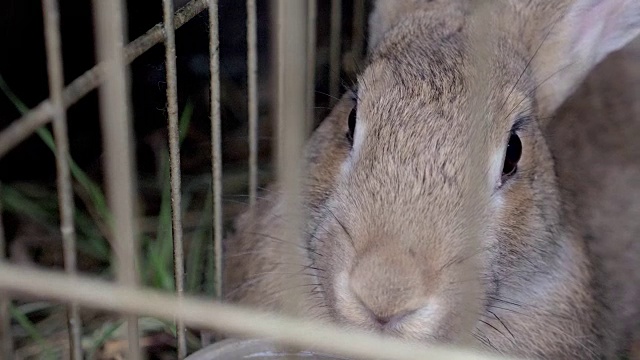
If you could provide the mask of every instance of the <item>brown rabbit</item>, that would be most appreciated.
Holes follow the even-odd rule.
[[[629,57],[640,54],[634,47],[602,64],[577,93],[589,72],[610,53],[623,47],[640,33],[640,0],[510,0],[498,1],[378,0],[370,17],[369,60],[353,91],[347,94],[310,138],[305,156],[304,202],[307,220],[300,239],[283,239],[288,217],[277,183],[269,189],[253,211],[239,218],[236,233],[226,241],[225,296],[230,301],[317,318],[413,340],[461,344],[509,354],[546,359],[611,359],[627,354],[640,329],[640,211],[640,146],[634,135],[640,135],[640,103],[633,99],[640,89],[640,69],[629,64]],[[287,306],[292,298],[300,300],[295,308]]]

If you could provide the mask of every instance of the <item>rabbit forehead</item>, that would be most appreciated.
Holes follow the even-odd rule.
[[[373,56],[369,65],[359,79],[358,103],[358,124],[367,130],[362,133],[363,139],[356,139],[359,145],[358,156],[361,161],[379,161],[382,157],[391,158],[397,163],[405,163],[412,159],[426,164],[435,162],[439,165],[446,162],[455,174],[456,167],[465,166],[464,154],[477,150],[469,148],[469,133],[480,133],[489,143],[487,157],[503,150],[510,128],[519,116],[530,115],[534,112],[533,85],[527,66],[526,55],[508,42],[497,39],[485,45],[491,49],[484,52],[490,55],[482,66],[474,63],[475,59],[468,53],[473,49],[465,44],[464,30],[441,39],[435,39],[429,36],[415,37],[410,41],[387,42]],[[486,84],[478,95],[470,87],[479,68],[487,69],[482,76]],[[476,116],[479,111],[483,116]]]
[[[373,53],[369,64],[359,79],[358,96],[358,115],[356,135],[352,156],[343,170],[346,180],[342,187],[355,204],[359,204],[362,213],[384,215],[379,212],[403,213],[403,221],[411,221],[412,216],[424,222],[429,218],[442,225],[434,216],[451,216],[479,205],[472,199],[482,199],[491,195],[469,198],[469,190],[477,188],[478,176],[482,177],[486,195],[492,192],[500,178],[504,153],[511,128],[519,115],[532,113],[535,104],[532,95],[533,84],[527,68],[528,60],[526,53],[504,38],[497,37],[486,44],[484,54],[488,54],[481,64],[469,54],[477,48],[468,46],[464,29],[439,36],[412,31],[410,41],[401,29],[396,28],[382,40],[380,47]],[[473,89],[478,69],[486,69],[481,76],[486,82],[479,94]],[[484,145],[471,141],[472,135],[483,139]],[[482,116],[473,116],[470,109],[471,102],[476,112],[480,112]],[[481,96],[480,102],[473,96]]]

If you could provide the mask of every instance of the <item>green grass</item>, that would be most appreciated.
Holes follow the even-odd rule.
[[[43,336],[33,323],[31,322],[26,314],[13,305],[9,306],[9,311],[13,319],[19,323],[20,325],[39,346],[41,350],[41,354],[44,359],[54,359],[54,354],[53,347]]]
[[[75,192],[82,206],[75,202],[74,217],[77,235],[77,247],[81,256],[89,257],[106,264],[104,269],[92,269],[100,276],[110,278],[114,276],[110,265],[112,253],[107,234],[111,220],[111,216],[104,191],[100,185],[93,180],[70,157],[69,162]],[[155,181],[151,182],[152,189],[160,194],[160,208],[154,233],[140,235],[140,278],[144,285],[168,291],[174,291],[175,287],[174,279],[169,164],[168,148],[164,147],[161,154],[162,162]],[[4,184],[1,197],[5,210],[42,225],[52,234],[58,234],[58,202],[55,188],[22,184]],[[211,189],[208,185],[206,189],[207,199],[200,209],[195,209],[203,215],[198,226],[189,237],[184,236],[189,244],[186,254],[186,290],[191,293],[203,293],[201,284],[205,283],[206,241],[211,235]],[[11,312],[13,319],[28,335],[30,342],[37,344],[41,348],[43,356],[49,356],[55,352],[54,345],[47,341],[39,324],[31,321],[29,314],[21,311],[19,307],[13,306]],[[102,345],[117,336],[122,322],[115,320],[100,327],[84,337],[83,344],[90,355],[95,353]],[[180,119],[180,143],[184,142],[193,114],[193,104],[188,102],[182,112]],[[29,109],[11,90],[0,75],[0,89],[22,115]],[[37,129],[36,134],[55,155],[56,147],[54,139],[47,126]],[[197,196],[194,192],[202,193],[203,186],[183,186],[183,190],[188,187],[190,192],[183,195],[184,200],[182,206],[183,214],[190,207],[191,199]],[[163,331],[175,334],[175,326],[168,322],[159,321],[163,326],[151,326],[152,331]],[[196,346],[197,338],[189,337],[191,345]],[[54,305],[50,305],[50,311],[54,311]]]

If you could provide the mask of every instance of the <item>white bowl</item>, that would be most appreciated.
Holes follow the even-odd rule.
[[[196,352],[187,357],[185,360],[238,360],[242,359],[259,360],[275,360],[279,359],[302,360],[345,360],[339,358],[306,351],[302,351],[298,352],[287,350],[283,347],[263,340],[239,340],[229,339],[215,343]]]

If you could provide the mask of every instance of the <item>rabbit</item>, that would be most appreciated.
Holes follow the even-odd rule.
[[[543,359],[611,359],[628,355],[640,329],[640,254],[640,162],[640,144],[632,137],[638,133],[638,105],[633,102],[640,71],[628,63],[640,53],[622,49],[640,34],[640,0],[504,0],[500,1],[424,0],[377,0],[369,19],[368,62],[355,83],[314,132],[305,147],[302,202],[304,223],[297,238],[284,237],[291,218],[279,183],[270,184],[255,206],[237,219],[234,233],[225,239],[223,296],[227,301],[427,343],[450,344],[516,356]]]
[[[638,267],[640,243],[637,238],[640,232],[640,143],[635,139],[640,133],[640,103],[637,98],[640,93],[640,38],[636,38],[630,45],[608,57],[604,62],[598,65],[579,88],[560,108],[545,130],[564,192],[566,201],[571,204],[573,216],[580,220],[579,227],[593,257],[598,264],[599,291],[603,292],[601,300],[609,307],[609,327],[628,326],[622,319],[631,319],[637,327],[640,274]],[[635,333],[636,329],[622,328],[609,330],[615,334]]]

